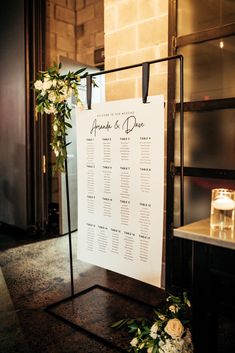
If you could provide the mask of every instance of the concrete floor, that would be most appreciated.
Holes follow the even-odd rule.
[[[154,287],[107,270],[76,260],[76,234],[73,234],[73,244],[74,254],[73,258],[75,293],[81,294],[74,298],[53,307],[50,313],[45,310],[49,305],[71,296],[71,288],[69,262],[68,240],[67,236],[53,238],[36,242],[20,243],[14,240],[12,249],[10,246],[0,247],[0,303],[0,353],[76,353],[107,353],[124,351],[128,344],[130,338],[126,332],[113,330],[110,325],[114,322],[124,317],[150,316],[152,312],[152,306],[158,305],[165,297],[165,292]]]

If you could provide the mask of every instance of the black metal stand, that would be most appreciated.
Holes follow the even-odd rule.
[[[87,293],[98,290],[103,292],[106,294],[110,294],[118,296],[128,302],[129,300],[132,304],[134,302],[138,305],[142,305],[149,308],[151,311],[155,308],[153,306],[142,301],[127,295],[100,285],[96,284],[72,296],[74,297],[69,297],[50,305],[46,309],[46,311],[58,319],[69,325],[73,328],[75,328],[97,341],[102,343],[112,348],[116,351],[123,353],[127,351],[121,347],[116,345],[112,340],[112,337],[107,338],[99,336],[94,330],[92,331],[88,329],[81,318],[81,323],[75,323],[73,318],[60,315],[56,310],[60,305],[68,304],[71,299],[75,300],[75,299],[86,295]]]
[[[68,176],[68,168],[67,157],[65,160],[65,174],[66,190],[67,208],[68,227],[69,246],[69,250],[70,266],[70,272],[71,290],[71,294],[73,297],[74,293],[74,282],[73,265],[72,246],[72,241],[71,226],[70,207],[69,187]],[[65,144],[66,146],[66,143]]]
[[[180,179],[180,203],[181,225],[184,223],[184,201],[183,203],[184,195],[184,142],[183,138],[184,134],[184,122],[183,101],[184,93],[183,70],[183,55],[176,55],[142,63],[94,73],[86,76],[87,90],[87,105],[88,109],[91,109],[92,95],[92,79],[97,76],[138,67],[142,67],[142,99],[143,103],[147,103],[148,91],[149,83],[150,65],[163,62],[175,61],[179,60],[180,64],[180,168],[181,172]],[[68,171],[67,158],[65,161],[65,174],[66,186],[67,208],[68,226],[69,246],[70,271],[71,285],[71,296],[64,299],[47,307],[45,310],[57,318],[78,329],[85,332],[94,338],[105,343],[114,348],[114,345],[109,341],[108,341],[86,329],[66,319],[62,316],[52,311],[56,306],[74,299],[96,288],[101,288],[106,291],[112,292],[117,294],[115,291],[98,285],[87,288],[86,290],[76,294],[74,292],[73,256],[72,253],[72,240],[71,229],[70,208],[69,189],[68,176]],[[121,352],[126,352],[124,350],[115,346],[115,349]],[[120,295],[126,297],[123,293],[118,293]]]

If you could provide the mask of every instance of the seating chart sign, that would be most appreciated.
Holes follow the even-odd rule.
[[[94,105],[91,110],[78,111],[77,135],[78,155],[78,259],[111,270],[156,286],[161,286],[163,222],[164,166],[164,96],[149,97],[149,103],[143,104],[140,98],[108,102]]]

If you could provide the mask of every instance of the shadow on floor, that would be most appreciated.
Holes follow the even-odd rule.
[[[28,244],[58,237],[61,236],[54,232],[50,231],[46,233],[46,232],[39,231],[33,228],[27,230],[27,231],[20,228],[9,225],[5,223],[0,222],[0,251],[2,251],[6,249],[12,248]]]
[[[72,325],[54,316],[45,310],[50,305],[70,297],[71,293],[71,287],[69,265],[68,236],[65,236],[23,244],[17,241],[20,237],[16,234],[8,240],[5,234],[6,244],[17,244],[16,247],[7,248],[0,252],[0,298],[0,353],[111,353],[124,352],[125,347],[129,345],[130,338],[126,333],[118,332],[110,328],[110,324],[126,316],[137,317],[150,314],[152,307],[157,305],[164,300],[166,295],[163,290],[90,264],[76,260],[76,234],[72,235],[73,251],[74,283],[75,293],[85,293],[78,298],[55,307],[56,313],[70,321]],[[80,326],[79,328],[73,327],[74,322]],[[97,284],[109,290],[100,289]],[[22,242],[27,240],[22,237]]]

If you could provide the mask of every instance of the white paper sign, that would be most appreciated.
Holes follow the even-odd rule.
[[[108,102],[92,106],[92,110],[79,111],[77,128],[78,162],[78,259],[111,270],[156,286],[161,286],[163,222],[164,166],[164,101],[163,96],[149,97],[149,103],[143,104],[140,98],[118,101]]]

